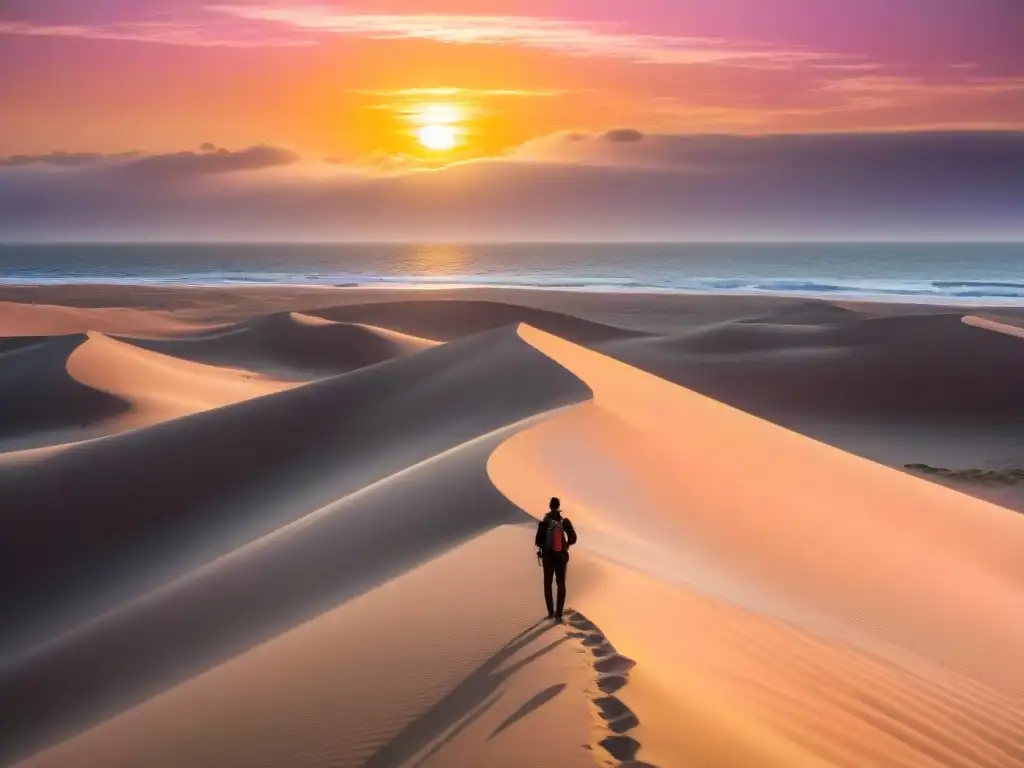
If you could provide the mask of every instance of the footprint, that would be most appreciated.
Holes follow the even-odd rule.
[[[615,647],[606,641],[598,645],[591,647],[591,654],[597,658],[602,659],[616,655]]]
[[[607,696],[595,700],[595,704],[598,708],[602,717],[606,722],[609,728],[613,733],[622,734],[634,728],[639,725],[639,720],[629,707],[616,697],[612,696]]]
[[[569,615],[567,617],[567,621],[573,628],[590,632],[595,632],[599,631],[596,625],[595,625],[579,613],[574,611]]]
[[[605,674],[623,674],[627,672],[635,666],[636,662],[615,652],[613,655],[601,659],[594,664],[594,668],[600,673]]]
[[[616,692],[626,685],[627,681],[625,676],[621,675],[608,674],[598,676],[597,684],[599,689],[604,693],[611,694]]]
[[[636,665],[635,661],[619,653],[604,633],[592,622],[576,610],[566,613],[567,624],[572,628],[568,633],[569,637],[580,640],[582,652],[590,651],[596,676],[596,686],[603,695],[593,699],[601,721],[600,731],[606,734],[595,746],[604,750],[615,760],[617,768],[658,768],[651,764],[635,759],[642,745],[628,733],[639,725],[639,717],[615,694],[627,685],[629,671]]]
[[[599,742],[599,745],[612,755],[616,759],[620,761],[633,761],[641,746],[639,742],[629,736],[621,735],[613,735],[605,738]]]

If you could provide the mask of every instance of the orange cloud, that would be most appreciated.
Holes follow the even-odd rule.
[[[314,45],[314,41],[292,38],[258,35],[233,29],[230,34],[198,25],[167,22],[120,22],[102,25],[51,25],[0,21],[0,35],[36,37],[71,38],[152,43],[158,44],[195,47],[219,47],[242,48],[265,47],[301,47]]]
[[[359,36],[378,39],[420,39],[452,44],[507,45],[552,51],[571,56],[625,59],[641,63],[678,65],[687,64],[727,63],[739,66],[774,67],[814,62],[825,67],[831,62],[849,64],[851,57],[810,51],[733,43],[722,39],[628,33],[613,25],[524,16],[496,15],[351,13],[337,9],[314,6],[211,5],[206,9],[253,21],[276,22],[299,30],[329,34]]]

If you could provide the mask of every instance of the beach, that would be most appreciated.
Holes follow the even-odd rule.
[[[1024,758],[1024,308],[776,296],[474,288],[103,285],[0,285],[0,627],[0,763],[29,766],[509,766],[779,766],[1010,768]],[[580,533],[570,559],[565,625],[546,620],[533,537],[553,495]]]

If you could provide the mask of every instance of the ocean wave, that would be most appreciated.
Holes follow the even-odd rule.
[[[184,274],[136,275],[113,273],[71,277],[49,273],[28,273],[0,276],[1,285],[90,285],[105,284],[183,286],[240,286],[244,285],[385,288],[491,288],[607,292],[710,293],[740,295],[771,295],[795,297],[873,300],[905,300],[913,302],[1024,303],[1024,283],[1010,280],[852,280],[846,281],[823,278],[758,277],[682,277],[666,275],[644,279],[609,276],[564,276],[545,274],[434,275],[377,275],[340,272],[270,272],[209,270]]]

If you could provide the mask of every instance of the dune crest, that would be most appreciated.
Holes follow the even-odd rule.
[[[1024,753],[1015,737],[1024,731],[1024,630],[1018,614],[1024,601],[1024,519],[1011,512],[826,446],[537,329],[521,325],[520,336],[581,379],[594,393],[593,401],[572,408],[510,439],[492,455],[488,471],[501,491],[524,508],[532,508],[537,487],[556,488],[596,554],[582,551],[576,570],[602,574],[601,587],[576,597],[576,605],[621,641],[623,650],[656,676],[633,706],[642,723],[668,722],[655,711],[654,701],[698,717],[705,735],[717,729],[724,736],[708,755],[739,735],[768,731],[782,751],[760,764],[797,765],[823,758],[837,764],[1024,765]]]
[[[1024,768],[1024,517],[907,473],[903,466],[1014,467],[1015,416],[1024,412],[1021,340],[971,325],[957,309],[836,306],[825,302],[541,292],[138,288],[25,291],[26,301],[59,296],[87,307],[30,310],[22,333],[46,333],[49,321],[83,333],[0,338],[0,441],[34,439],[51,447],[0,454],[0,541],[9,542],[0,565],[0,697],[0,761],[42,766],[331,765],[358,768],[449,768],[749,766],[753,768]],[[545,622],[532,534],[551,494],[559,494],[582,536],[572,555],[566,627]],[[856,451],[857,428],[873,429],[887,468],[725,405],[775,419],[788,408],[807,421],[776,421]],[[129,328],[146,306],[159,312]]]
[[[456,298],[440,300],[381,301],[337,306],[307,311],[311,314],[337,321],[375,324],[411,334],[425,334],[431,338],[446,341],[524,322],[580,343],[592,343],[631,338],[643,335],[639,332],[582,318],[573,314],[497,301]]]
[[[1013,324],[979,316],[971,315],[963,317],[962,321],[967,325],[992,331],[1020,338],[1024,338],[1024,327],[1018,324]]]
[[[192,361],[239,368],[285,378],[305,380],[347,372],[429,349],[437,345],[436,341],[371,325],[353,322],[338,322],[317,316],[292,312],[281,312],[258,317],[201,334],[165,339],[124,338],[123,340],[137,346]]]
[[[294,386],[290,383],[255,376],[239,371],[198,364],[139,348],[97,332],[38,340],[34,338],[12,340],[5,355],[0,353],[0,392],[15,416],[3,418],[2,450],[12,450],[71,442],[137,428],[270,394]]]
[[[220,407],[280,391],[291,386],[287,383],[255,377],[242,372],[190,362],[136,347],[96,332],[89,332],[85,343],[76,348],[67,361],[67,372],[81,384],[116,397],[129,404],[141,423],[148,423]]]
[[[54,304],[36,303],[33,297],[32,303],[0,300],[0,337],[32,335],[48,336],[53,335],[83,334],[89,330],[95,330],[107,334],[133,333],[141,335],[168,335],[195,332],[215,324],[209,321],[193,319],[173,311],[164,311],[128,306],[70,306]]]

